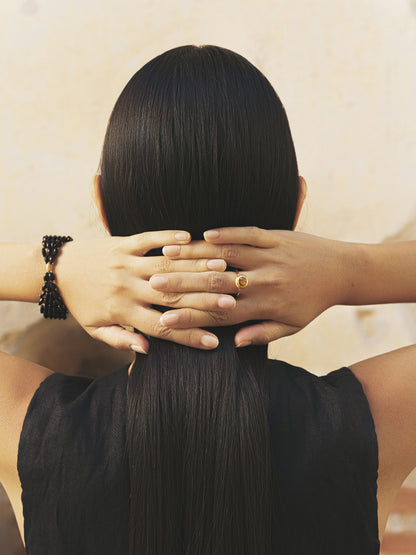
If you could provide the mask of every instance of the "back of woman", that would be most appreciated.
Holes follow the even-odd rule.
[[[269,361],[266,368],[268,374],[271,481],[270,490],[263,495],[261,511],[269,501],[273,515],[269,553],[378,554],[376,481],[377,477],[377,444],[371,415],[360,384],[347,367],[320,378],[303,370],[278,361]],[[97,380],[53,374],[43,382],[31,402],[22,432],[19,459],[19,469],[23,491],[26,546],[30,554],[53,553],[120,554],[129,553],[129,463],[125,448],[126,434],[128,369],[124,368]],[[252,533],[259,517],[252,510],[256,501],[246,505],[245,472],[241,484],[234,484],[242,461],[227,461],[228,473],[223,481],[216,473],[219,464],[214,458],[227,457],[230,446],[238,435],[238,424],[226,444],[210,444],[201,453],[188,451],[203,440],[198,426],[200,409],[194,411],[193,424],[188,424],[175,413],[176,421],[164,424],[167,432],[155,430],[171,450],[163,462],[153,452],[147,455],[153,460],[155,477],[148,488],[158,480],[163,489],[158,492],[161,505],[156,524],[160,529],[157,545],[141,551],[151,553],[237,553],[232,545],[224,549],[223,542],[229,527],[231,540],[237,544],[244,531],[239,530],[238,517],[243,516]],[[213,410],[211,436],[215,441],[224,427],[216,418]],[[184,547],[186,541],[198,542],[197,534],[204,537],[204,544],[194,548]],[[135,521],[136,528],[144,528],[149,517],[142,513]],[[253,455],[262,466],[261,446],[257,440]],[[234,506],[225,513],[228,491]],[[188,520],[190,533],[184,534],[184,515]],[[244,553],[258,553],[255,546],[248,549]],[[172,540],[164,535],[170,526]],[[218,510],[219,514],[208,513],[209,508]],[[259,547],[268,538],[258,538]],[[182,415],[185,411],[186,402],[182,400]],[[195,514],[189,515],[188,502]],[[199,437],[186,438],[192,432]],[[190,466],[196,457],[196,469]]]
[[[227,326],[216,329],[220,345],[213,351],[203,351],[152,338],[148,356],[138,355],[133,365],[96,381],[53,375],[42,382],[29,407],[23,427],[19,455],[19,471],[22,484],[27,553],[65,553],[170,554],[300,554],[375,555],[379,549],[377,522],[377,443],[371,412],[360,384],[348,368],[320,378],[286,364],[267,360],[267,345],[235,350],[234,336],[239,327]],[[207,229],[224,226],[251,226],[292,230],[303,200],[295,153],[284,108],[267,79],[245,59],[223,48],[189,46],[172,50],[147,63],[126,85],[111,115],[102,153],[101,175],[97,180],[104,218],[112,235],[122,236],[162,229],[187,229],[197,241]],[[245,302],[243,289],[237,303]]]

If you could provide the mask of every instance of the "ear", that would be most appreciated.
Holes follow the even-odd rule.
[[[102,201],[101,188],[101,175],[96,174],[93,179],[91,186],[91,193],[94,203],[97,208],[102,222],[107,231],[111,234],[109,228],[107,219]]]
[[[306,197],[307,191],[307,185],[305,179],[301,176],[299,176],[299,183],[298,200],[295,218],[294,220],[293,229],[295,229],[297,225],[301,212]]]

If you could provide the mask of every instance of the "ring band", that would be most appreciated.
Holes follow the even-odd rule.
[[[239,290],[237,296],[240,292],[240,291],[248,286],[248,279],[246,275],[238,273],[235,279],[235,284],[238,289]]]

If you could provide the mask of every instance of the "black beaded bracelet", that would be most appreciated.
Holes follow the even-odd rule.
[[[47,266],[47,270],[44,276],[44,282],[39,302],[41,312],[45,318],[56,319],[66,319],[68,311],[66,306],[59,293],[55,280],[55,276],[52,270],[53,265],[57,258],[61,246],[65,243],[74,240],[68,236],[52,236],[48,235],[43,237],[42,242],[42,255]]]

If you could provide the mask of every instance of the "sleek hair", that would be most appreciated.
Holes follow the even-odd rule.
[[[220,226],[258,226],[264,228],[292,229],[298,200],[298,171],[295,152],[285,111],[273,88],[260,71],[240,55],[216,46],[186,46],[173,49],[151,60],[131,78],[118,99],[109,120],[101,160],[102,200],[112,235],[124,235],[162,229],[186,229],[199,240],[205,230]],[[271,493],[270,443],[267,413],[267,346],[234,349],[235,327],[216,328],[220,343],[215,351],[202,351],[151,338],[149,356],[137,356],[128,382],[127,401],[127,437],[131,490],[130,519],[130,554],[137,554],[271,554],[272,505]]]

